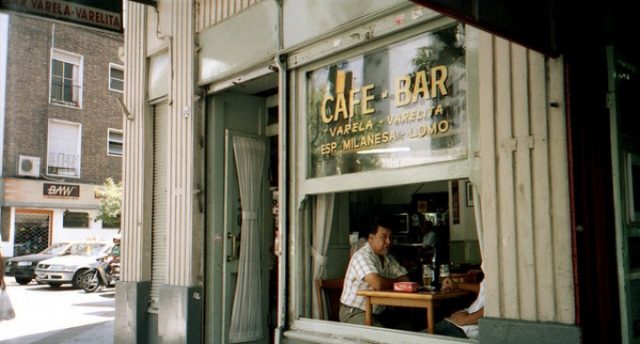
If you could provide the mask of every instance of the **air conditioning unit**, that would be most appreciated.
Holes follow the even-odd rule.
[[[18,164],[18,176],[39,177],[40,175],[40,157],[25,156],[21,155],[20,154]]]

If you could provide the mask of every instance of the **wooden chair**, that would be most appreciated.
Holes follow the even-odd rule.
[[[342,293],[344,278],[337,278],[335,279],[316,279],[315,282],[319,306],[318,309],[319,318],[323,320],[339,321],[340,297]],[[326,318],[324,312],[326,304],[327,313]]]

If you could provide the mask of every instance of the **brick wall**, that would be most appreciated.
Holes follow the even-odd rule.
[[[58,22],[12,14],[9,21],[9,34],[4,155],[4,165],[3,176],[12,177],[17,176],[17,162],[20,155],[36,156],[41,158],[41,173],[46,173],[48,124],[50,119],[57,119],[82,124],[81,178],[62,178],[66,181],[97,184],[102,184],[105,178],[112,177],[116,180],[121,180],[122,157],[107,156],[107,138],[108,128],[121,129],[123,120],[120,108],[116,100],[122,94],[108,90],[109,63],[124,65],[118,55],[118,49],[124,44],[122,35],[86,29]],[[82,108],[78,109],[49,103],[50,56],[52,47],[83,56]]]

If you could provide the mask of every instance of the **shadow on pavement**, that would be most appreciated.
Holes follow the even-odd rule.
[[[113,343],[113,320],[109,321],[59,330],[42,333],[0,341],[0,344],[51,344],[84,343],[100,344]]]

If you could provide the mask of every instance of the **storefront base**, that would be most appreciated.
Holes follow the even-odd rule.
[[[162,286],[160,289],[160,310],[158,314],[158,333],[161,343],[200,343],[202,336],[202,288],[196,287]]]
[[[148,312],[148,304],[150,288],[150,282],[118,282],[116,289],[116,307],[114,343],[200,343],[202,336],[202,288],[196,287],[162,286],[160,290],[159,300],[160,300],[159,310],[157,314]]]
[[[538,322],[485,317],[479,321],[480,331],[480,343],[505,344],[568,344],[580,344],[580,330],[577,326],[555,323]]]
[[[147,311],[150,287],[150,282],[117,282],[116,289],[116,296],[115,301],[116,305],[115,324],[114,343],[148,343],[148,332],[147,319],[148,315]]]

